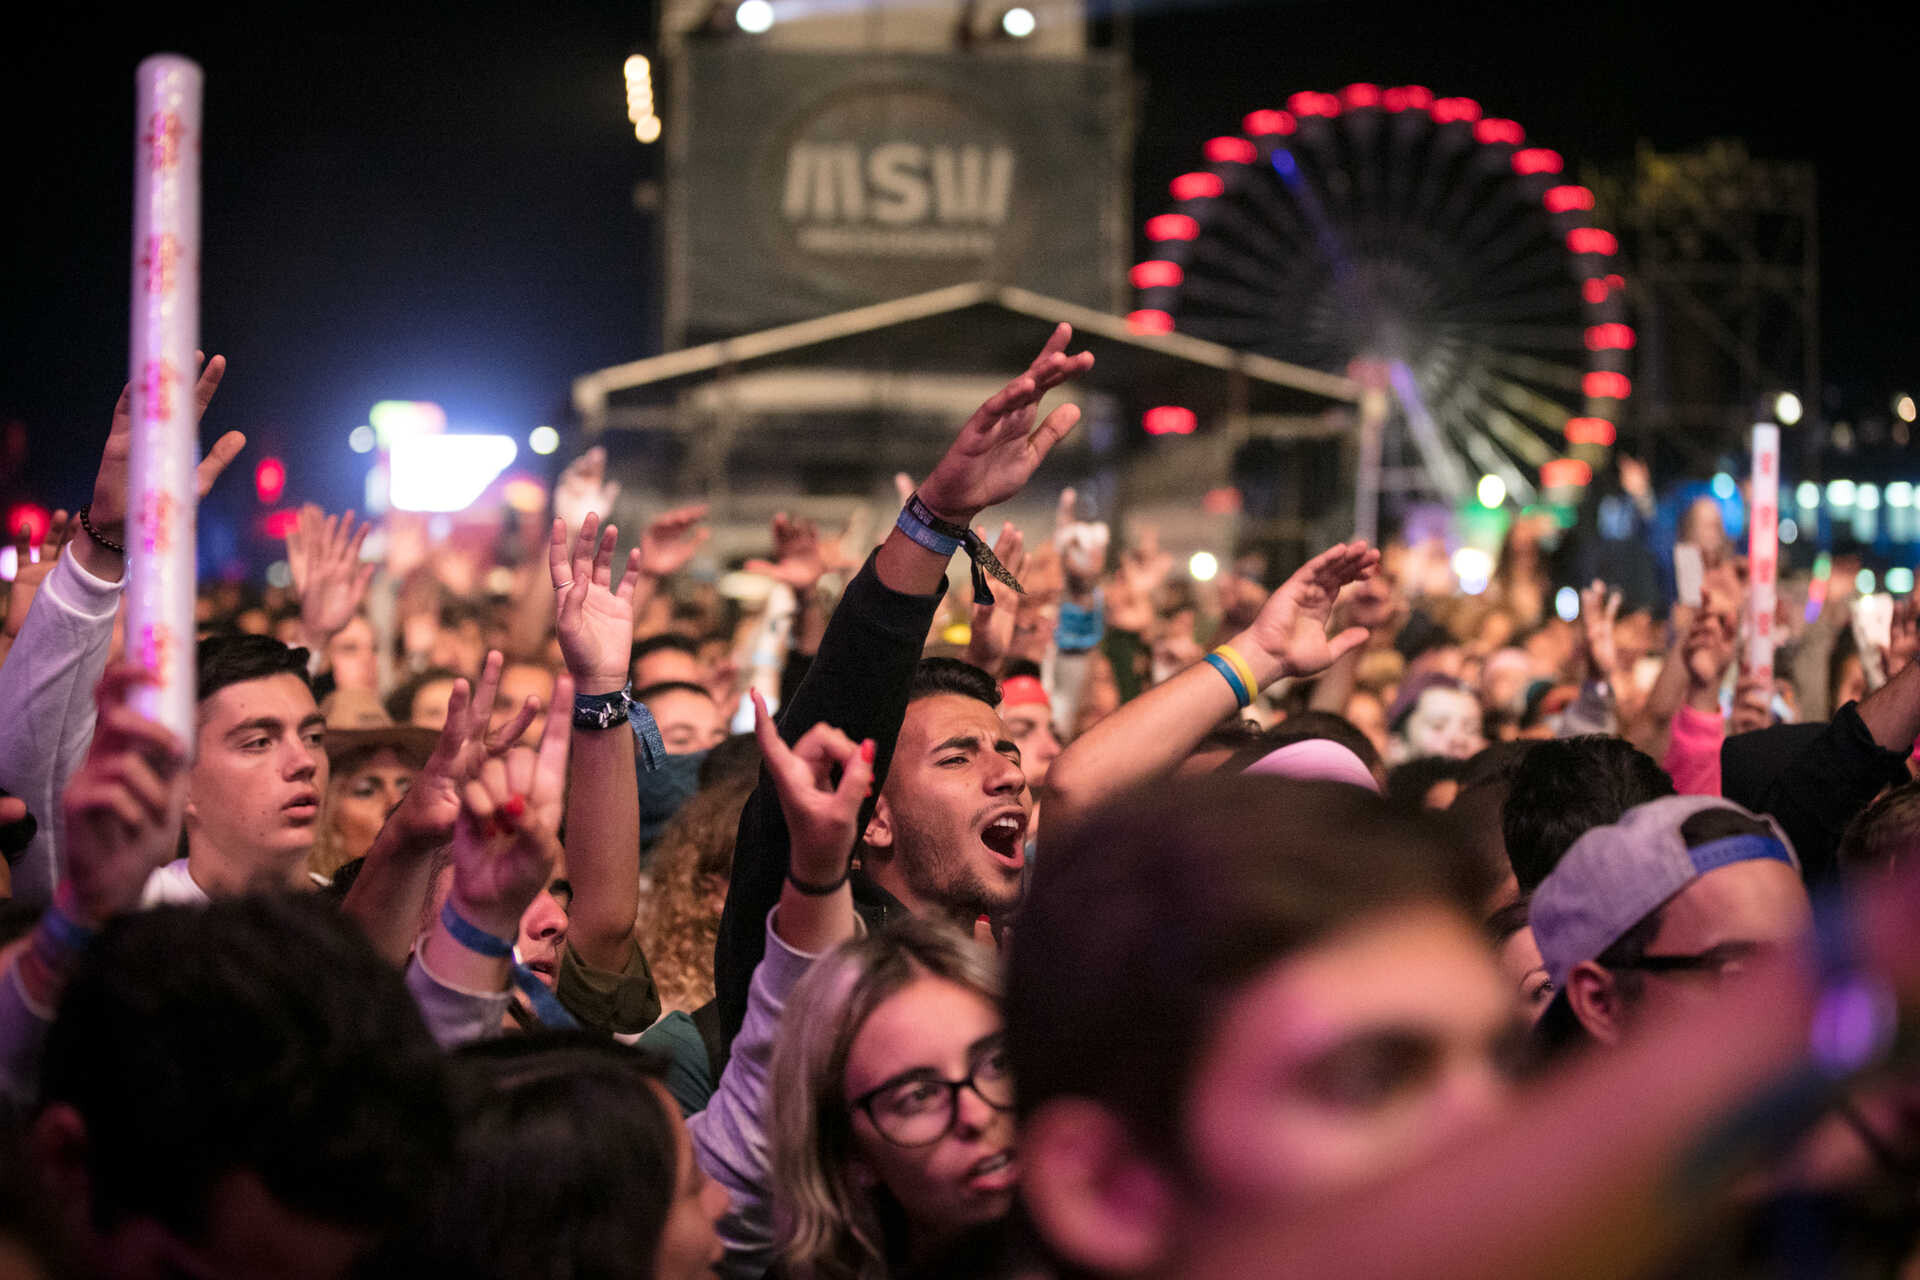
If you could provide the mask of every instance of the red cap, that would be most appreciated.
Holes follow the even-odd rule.
[[[1009,678],[1001,683],[1004,706],[1039,705],[1050,709],[1050,700],[1042,683],[1038,678],[1030,675],[1022,675]]]

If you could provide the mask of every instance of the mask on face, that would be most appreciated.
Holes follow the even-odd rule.
[[[660,757],[656,769],[639,768],[637,774],[641,824],[641,847],[648,850],[660,837],[678,809],[698,790],[700,768],[709,752],[705,750],[681,754],[668,754]]]

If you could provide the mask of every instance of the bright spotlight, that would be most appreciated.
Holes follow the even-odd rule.
[[[1856,496],[1856,487],[1854,481],[1847,479],[1837,479],[1829,482],[1826,488],[1826,499],[1829,506],[1842,507],[1852,507]]]
[[[1479,481],[1476,492],[1480,504],[1487,509],[1498,509],[1503,503],[1507,495],[1506,484],[1500,476],[1492,474],[1484,474]]]
[[[1796,488],[1795,493],[1797,505],[1804,509],[1817,509],[1820,499],[1820,490],[1818,485],[1811,481],[1802,481]]]
[[[1451,558],[1451,566],[1459,582],[1461,591],[1468,595],[1479,595],[1487,589],[1494,565],[1492,557],[1484,550],[1469,546],[1459,548]]]
[[[1006,35],[1018,39],[1023,39],[1033,34],[1037,25],[1036,17],[1031,10],[1023,6],[1015,6],[1006,10],[1001,19],[1001,26]]]
[[[1190,576],[1197,582],[1208,582],[1216,577],[1219,567],[1218,560],[1212,553],[1201,551],[1193,554],[1190,558],[1188,566]]]
[[[349,434],[348,443],[350,448],[353,452],[362,454],[370,452],[376,443],[374,429],[369,425],[363,425],[354,428]]]
[[[1896,415],[1905,423],[1914,423],[1916,419],[1916,403],[1913,396],[1903,393],[1896,397],[1893,407]]]
[[[1715,497],[1723,501],[1731,500],[1737,491],[1735,482],[1732,476],[1725,472],[1719,472],[1712,477],[1711,489]]]
[[[740,29],[751,34],[762,34],[769,30],[774,23],[776,15],[772,4],[767,0],[744,0],[735,10],[735,20]]]
[[[1863,567],[1857,574],[1855,580],[1855,587],[1859,594],[1864,595],[1874,594],[1877,580],[1874,571]]]
[[[1856,492],[1856,504],[1861,511],[1874,511],[1880,507],[1881,499],[1881,494],[1877,485],[1869,483],[1859,485]]]
[[[398,509],[425,512],[457,512],[468,508],[513,461],[518,451],[513,438],[496,435],[429,435],[396,440],[391,451],[391,504]]]
[[[1563,586],[1555,594],[1555,613],[1563,622],[1574,622],[1579,617],[1580,601],[1578,593],[1572,586]]]
[[[661,135],[662,129],[662,122],[658,116],[647,116],[635,124],[635,136],[638,141],[644,143],[651,143],[657,141]]]
[[[1902,566],[1889,569],[1885,576],[1885,587],[1892,594],[1905,595],[1913,591],[1914,576],[1913,569]]]
[[[557,451],[560,441],[558,432],[550,426],[542,425],[536,427],[530,434],[528,440],[529,447],[535,454],[549,455]]]
[[[1774,402],[1774,410],[1777,421],[1783,425],[1790,426],[1797,424],[1803,416],[1803,406],[1801,400],[1795,393],[1788,391],[1779,393]]]

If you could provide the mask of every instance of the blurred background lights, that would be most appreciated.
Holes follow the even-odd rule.
[[[559,446],[560,440],[558,432],[549,425],[541,425],[533,429],[528,438],[528,445],[532,452],[539,455],[549,455],[555,452]]]
[[[1714,496],[1723,501],[1731,500],[1736,492],[1736,485],[1731,475],[1725,472],[1718,472],[1712,477],[1711,488]]]
[[[634,126],[636,139],[644,144],[656,141],[661,133],[661,123],[656,113],[650,59],[638,53],[628,56],[623,65],[625,80],[628,119]]]
[[[1791,545],[1798,541],[1799,533],[1799,527],[1796,521],[1789,517],[1784,517],[1779,520],[1777,528],[1779,542],[1784,545]]]
[[[396,442],[391,452],[390,501],[396,509],[423,512],[458,512],[470,507],[513,461],[519,449],[511,437],[496,435],[434,435],[413,437]]]
[[[1891,593],[1902,595],[1911,593],[1914,585],[1914,574],[1911,568],[1901,566],[1888,569],[1885,578],[1885,587]]]
[[[1780,424],[1790,426],[1797,424],[1803,416],[1803,406],[1799,397],[1794,392],[1786,391],[1781,393],[1775,398],[1774,405],[1775,417]]]
[[[1001,19],[1001,27],[1005,34],[1016,39],[1022,39],[1032,35],[1036,28],[1037,23],[1034,13],[1024,6],[1015,6],[1006,10]]]
[[[1913,506],[1914,496],[1914,488],[1910,481],[1893,481],[1886,485],[1883,494],[1885,504],[1892,508],[1907,508]]]
[[[776,15],[772,4],[765,0],[744,0],[735,10],[735,20],[740,29],[751,34],[760,34],[769,30],[774,23]]]
[[[1213,580],[1217,575],[1219,566],[1217,558],[1211,553],[1204,551],[1193,553],[1188,562],[1189,575],[1197,582],[1206,582]]]
[[[1876,484],[1866,483],[1858,486],[1856,492],[1856,500],[1858,508],[1863,511],[1871,511],[1876,510],[1880,507],[1881,493],[1879,488]]]
[[[1492,555],[1478,547],[1464,546],[1455,551],[1451,559],[1451,566],[1459,582],[1461,591],[1469,595],[1479,595],[1487,589],[1494,566]]]
[[[1875,593],[1877,581],[1875,573],[1872,569],[1864,568],[1857,573],[1855,580],[1856,590],[1863,595]]]
[[[363,424],[354,428],[349,434],[348,443],[351,450],[356,453],[368,453],[373,449],[376,441],[372,426]]]
[[[287,560],[277,560],[267,567],[266,574],[266,579],[269,586],[278,589],[283,589],[289,586],[292,580],[290,566]]]
[[[1830,481],[1826,488],[1826,499],[1829,505],[1849,508],[1855,500],[1856,487],[1853,481],[1844,479]]]
[[[1477,488],[1477,497],[1482,506],[1489,509],[1495,509],[1501,506],[1505,500],[1507,493],[1505,482],[1500,476],[1493,474],[1485,474],[1480,478]]]
[[[1916,421],[1916,405],[1914,397],[1909,394],[1901,393],[1893,401],[1893,412],[1903,422],[1911,424]]]
[[[1577,592],[1572,586],[1563,586],[1557,592],[1555,598],[1555,613],[1563,621],[1572,622],[1577,619],[1579,612],[1579,597]]]
[[[1803,481],[1796,487],[1795,494],[1797,505],[1804,509],[1817,509],[1820,498],[1820,489],[1816,483],[1811,481]]]

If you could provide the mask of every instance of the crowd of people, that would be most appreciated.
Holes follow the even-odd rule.
[[[92,497],[20,557],[1,636],[0,1273],[25,1277],[737,1277],[1920,1276],[1920,1097],[1911,1030],[1920,1008],[1920,669],[1913,611],[1900,608],[1884,646],[1859,640],[1837,589],[1812,616],[1786,592],[1775,682],[1743,670],[1744,566],[1709,504],[1682,525],[1704,571],[1697,603],[1628,599],[1599,580],[1560,618],[1534,524],[1519,520],[1486,592],[1462,594],[1428,541],[1344,542],[1272,575],[1243,562],[1208,583],[1187,580],[1147,529],[1117,537],[1063,493],[1052,532],[989,525],[1079,417],[1042,399],[1092,366],[1064,324],[913,483],[879,545],[778,517],[749,602],[697,575],[707,509],[653,512],[633,538],[609,523],[618,494],[596,449],[560,474],[546,525],[519,523],[484,548],[440,546],[397,514],[376,526],[309,506],[286,541],[290,586],[202,590],[194,740],[185,742],[135,709],[150,672],[122,640],[129,402],[115,410]],[[229,431],[198,468],[203,495],[245,446]],[[215,355],[198,379],[205,414],[226,371]],[[1630,499],[1650,502],[1651,481],[1626,462]]]

